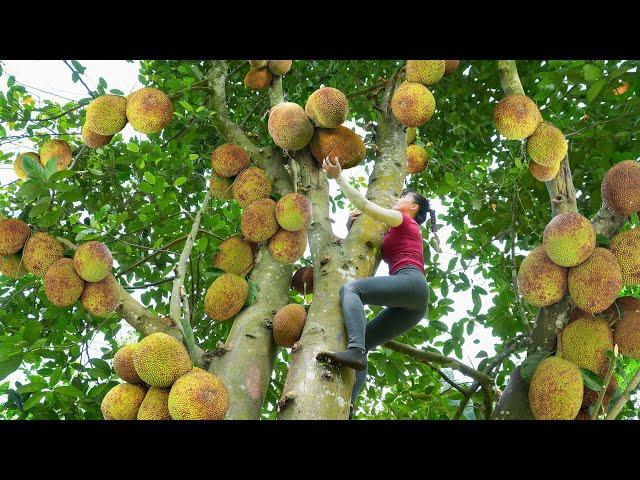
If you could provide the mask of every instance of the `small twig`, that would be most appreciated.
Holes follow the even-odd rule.
[[[166,250],[176,244],[186,239],[188,235],[186,235],[173,240],[165,245],[163,250],[159,250],[154,252],[140,260],[120,271],[116,276],[119,277],[132,270],[138,266],[146,262],[160,253],[165,252],[169,252],[173,254],[177,254],[177,252]]]
[[[631,381],[626,388],[622,395],[618,398],[616,402],[610,410],[606,417],[606,420],[615,420],[622,409],[629,400],[633,391],[637,388],[640,383],[640,369],[638,369],[635,374]]]
[[[78,77],[78,78],[81,83],[86,89],[90,95],[91,97],[95,99],[96,97],[94,93],[87,85],[83,80],[81,74],[74,69],[66,60],[62,60],[72,72],[77,73]]]
[[[140,285],[134,285],[129,287],[125,287],[126,290],[144,289],[162,284],[174,280],[175,277],[168,277],[168,278],[158,281],[151,283]]]
[[[598,415],[598,413],[602,406],[603,399],[612,377],[615,367],[618,354],[618,347],[619,346],[615,345],[609,367],[606,374],[604,378],[604,383],[601,388],[599,392],[598,397],[591,415],[591,419],[594,420]]]

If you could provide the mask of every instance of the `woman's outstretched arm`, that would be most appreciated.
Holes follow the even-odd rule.
[[[372,202],[350,185],[347,181],[341,174],[341,168],[336,158],[333,162],[328,157],[323,160],[323,169],[330,177],[335,179],[346,197],[353,205],[363,213],[392,227],[396,227],[402,224],[403,220],[401,212],[396,210],[382,207]]]

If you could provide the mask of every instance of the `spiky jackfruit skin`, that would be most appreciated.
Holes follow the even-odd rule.
[[[305,111],[309,117],[317,127],[326,128],[338,128],[346,119],[348,112],[348,101],[346,95],[341,91],[335,88],[329,87],[322,87],[311,94],[308,99],[305,106]]]
[[[223,144],[218,147],[212,152],[211,159],[211,164],[215,173],[221,177],[227,178],[236,176],[244,169],[249,166],[250,158],[246,151],[240,146],[233,144]]]
[[[573,363],[579,367],[588,369],[598,375],[604,374],[608,363],[606,354],[607,350],[613,350],[613,332],[605,319],[583,316],[566,325],[558,336],[558,344],[557,355]]]
[[[538,307],[543,307],[551,305],[561,300],[567,292],[567,280],[568,272],[566,268],[558,265],[551,261],[548,257],[543,246],[541,245],[533,249],[523,261],[517,275],[517,283],[518,289],[524,300],[531,305]]]
[[[244,85],[248,88],[254,90],[261,90],[267,88],[271,84],[273,77],[271,72],[268,68],[265,67],[256,69],[252,67],[249,71],[244,78]]]
[[[399,123],[406,127],[418,127],[426,123],[433,115],[435,111],[435,98],[429,89],[425,86],[419,83],[404,81],[395,91],[391,100],[391,105],[392,113]]]
[[[576,365],[560,357],[554,356],[546,358],[540,362],[532,378],[529,389],[529,399],[530,407],[535,419],[540,420],[573,420],[579,412],[583,398],[583,385],[582,374]]]
[[[130,94],[126,100],[126,118],[136,131],[147,134],[159,132],[168,126],[172,118],[173,112],[172,104],[170,98],[162,91],[154,87],[145,87]]]
[[[428,165],[428,161],[429,157],[427,151],[421,146],[416,144],[412,144],[407,147],[407,170],[409,174],[415,174],[420,173],[426,169]]]
[[[586,312],[593,314],[602,312],[612,305],[615,301],[622,286],[622,273],[619,265],[614,255],[607,249],[600,247],[596,247],[592,255],[582,263],[569,269],[568,280],[569,293],[577,307]]]
[[[12,255],[18,253],[24,246],[31,233],[29,226],[21,220],[17,219],[4,219],[0,221],[0,255]]]
[[[567,267],[571,267],[579,264],[586,260],[593,252],[596,242],[596,237],[595,228],[588,219],[577,213],[571,212],[567,212],[558,215],[551,220],[546,226],[543,233],[543,243],[547,256],[555,263],[561,266]]]
[[[137,415],[137,420],[171,420],[168,408],[168,399],[170,390],[154,387],[150,387],[145,396],[143,401],[140,406]]]
[[[16,175],[22,180],[25,180],[29,177],[24,169],[23,160],[26,156],[32,158],[35,162],[40,163],[40,157],[37,153],[33,152],[26,152],[24,153],[18,154],[14,162],[13,168]]]
[[[275,212],[277,222],[283,229],[291,231],[297,231],[301,229],[306,229],[310,222],[312,217],[312,206],[306,196],[298,193],[291,193],[284,196],[277,202]]]
[[[301,337],[306,320],[307,314],[304,306],[297,304],[288,304],[278,310],[275,315],[272,326],[273,330],[274,341],[280,346],[288,348],[292,347]]]
[[[627,216],[640,210],[640,163],[633,160],[626,160],[618,163],[610,168],[605,175],[601,184],[601,192],[603,203],[607,208],[619,215]]]
[[[235,179],[232,186],[232,193],[233,197],[238,203],[243,208],[247,206],[253,202],[262,198],[266,198],[271,195],[273,188],[272,182],[268,178],[264,170],[257,167],[249,167],[242,171]]]
[[[228,320],[237,314],[243,307],[247,299],[249,289],[247,281],[241,276],[229,273],[225,273],[220,276],[211,284],[206,293],[204,303],[206,312],[212,320],[223,321]]]
[[[299,268],[292,277],[291,288],[302,294],[306,294],[313,293],[313,267],[309,266]]]
[[[277,146],[285,150],[294,151],[300,150],[306,147],[311,140],[314,134],[314,128],[303,108],[299,105],[292,102],[282,102],[271,108],[268,121],[268,130],[271,137]]]
[[[460,62],[460,60],[445,60],[445,67],[444,76],[447,76],[454,72],[458,67]]]
[[[405,134],[405,139],[408,146],[412,144],[416,141],[417,137],[417,129],[414,127],[408,127]]]
[[[276,202],[270,198],[263,198],[250,203],[244,210],[241,217],[241,230],[245,238],[253,242],[259,243],[268,240],[278,231],[279,227],[275,214]]]
[[[290,71],[292,64],[292,60],[269,60],[268,67],[273,75],[282,76],[286,75]]]
[[[539,164],[532,160],[529,164],[529,169],[532,175],[538,180],[542,182],[550,181],[556,177],[560,169],[561,163],[557,163],[556,165],[549,167],[543,166]]]
[[[356,166],[361,163],[365,156],[366,152],[366,148],[362,139],[347,127],[341,126],[336,129],[317,129],[310,143],[309,148],[316,161],[321,165],[325,157],[330,157],[332,160],[337,157],[342,169],[348,169]]]
[[[171,388],[168,399],[168,407],[170,415],[173,420],[224,420],[228,410],[228,392],[221,378],[195,366],[192,371],[178,379]]]
[[[23,263],[21,254],[14,254],[5,256],[0,254],[0,273],[3,275],[12,279],[18,279],[24,277],[28,273]]]
[[[55,156],[57,159],[57,172],[67,168],[72,163],[72,153],[70,145],[65,141],[57,139],[53,139],[44,143],[40,150],[40,161],[43,166],[46,166],[49,160]]]
[[[139,384],[143,383],[142,379],[140,378],[135,369],[133,362],[133,354],[137,347],[137,343],[123,345],[115,354],[113,360],[113,368],[118,377],[131,384]]]
[[[127,98],[122,96],[110,95],[103,95],[90,102],[86,110],[86,114],[85,125],[94,133],[105,136],[114,135],[125,127],[127,122]]]
[[[136,420],[139,408],[143,401],[146,393],[146,388],[141,385],[134,385],[126,383],[114,386],[104,397],[101,404],[101,411],[105,420]]]
[[[44,276],[44,287],[46,296],[53,305],[60,307],[67,307],[73,305],[80,297],[85,286],[85,282],[77,273],[73,265],[73,260],[69,258],[60,258],[51,265]]]
[[[37,232],[30,236],[25,245],[22,253],[23,263],[27,271],[41,277],[45,275],[49,267],[57,260],[63,257],[64,253],[64,246],[53,236],[44,232]]]
[[[254,68],[262,68],[267,66],[269,62],[269,60],[248,60],[249,64]]]
[[[640,284],[640,229],[631,229],[617,234],[611,239],[610,246],[610,250],[616,257],[621,268],[623,280],[623,284],[632,286]]]
[[[583,397],[582,409],[588,409],[592,405],[596,403],[599,394],[600,393],[590,389],[585,386],[584,388]],[[602,405],[606,407],[614,394],[618,387],[617,381],[613,375],[610,382],[605,391],[602,402]]]
[[[90,148],[95,149],[100,148],[106,145],[110,142],[114,135],[100,135],[90,130],[85,123],[82,128],[82,137],[84,144]]]
[[[559,164],[564,158],[568,150],[568,143],[562,131],[550,123],[544,121],[539,123],[536,129],[528,139],[526,144],[527,152],[534,162],[547,167],[552,167]]]
[[[636,359],[640,359],[640,312],[633,310],[625,310],[622,317],[616,324],[614,332],[614,343],[618,345],[619,350],[624,356]]]
[[[87,282],[81,296],[81,302],[85,310],[96,317],[106,317],[115,311],[120,303],[120,292],[119,283],[110,272],[105,278],[97,282]]]
[[[524,95],[517,94],[506,96],[499,101],[494,110],[493,115],[494,124],[501,135],[506,138],[512,140],[520,140],[528,137],[532,135],[536,129],[542,118],[537,106],[530,98]]]
[[[219,246],[219,251],[214,258],[213,262],[213,266],[226,272],[245,277],[253,267],[253,252],[250,243],[239,236],[232,236],[223,241]]]
[[[293,232],[281,228],[269,241],[268,247],[269,251],[274,259],[283,264],[293,264],[303,255],[307,245],[307,237],[306,230],[303,229]]]
[[[406,60],[406,81],[419,83],[425,85],[432,85],[438,82],[443,76],[445,72],[446,64],[446,60]]]
[[[214,172],[212,172],[209,184],[209,188],[213,197],[220,200],[229,200],[233,199],[232,189],[232,185],[234,180],[232,177],[222,177],[218,175]]]
[[[159,332],[149,335],[141,340],[137,345],[133,353],[133,361],[135,369],[141,379],[149,386],[163,388],[170,387],[180,376],[192,370],[192,363],[187,350],[181,342],[167,334]]]
[[[74,255],[73,261],[74,266],[80,277],[89,282],[98,282],[105,278],[111,272],[113,264],[113,258],[108,248],[103,243],[96,241],[89,241],[79,246]]]

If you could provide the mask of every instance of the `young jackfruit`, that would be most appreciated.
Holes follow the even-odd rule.
[[[105,420],[136,420],[139,408],[143,401],[146,393],[146,388],[141,385],[134,385],[126,383],[114,386],[104,397],[101,404],[101,411]]]
[[[640,359],[640,311],[628,309],[624,311],[621,319],[616,322],[614,333],[614,343],[618,345],[620,353],[629,358]]]
[[[291,231],[297,231],[301,229],[306,229],[310,222],[312,217],[312,206],[306,196],[298,193],[291,193],[285,195],[277,202],[275,210],[276,219],[278,223],[283,229]]]
[[[137,420],[171,420],[168,407],[168,399],[170,390],[156,387],[150,387],[145,396],[143,401],[140,406],[137,415]]]
[[[499,101],[494,110],[493,115],[494,124],[501,135],[506,138],[512,140],[518,140],[526,138],[532,135],[536,129],[542,118],[537,106],[530,98],[524,95],[517,94],[506,96]]]
[[[100,148],[106,145],[110,142],[114,135],[100,135],[90,130],[85,123],[82,128],[82,138],[84,143],[90,148],[95,149]]]
[[[581,368],[585,368],[592,371],[597,375],[603,375],[608,364],[607,351],[613,349],[613,332],[606,320],[584,315],[566,325],[558,336],[558,351],[557,355],[571,362]]]
[[[27,180],[28,176],[24,168],[23,161],[24,157],[29,157],[39,164],[40,160],[40,156],[37,153],[33,152],[27,152],[18,154],[14,162],[13,168],[16,175],[22,180]]]
[[[244,79],[244,85],[248,88],[254,90],[261,90],[269,87],[272,81],[273,77],[271,72],[268,68],[264,67],[257,69],[253,68],[249,70]]]
[[[89,102],[86,111],[86,115],[85,124],[89,130],[97,134],[105,136],[114,135],[125,127],[127,122],[127,98],[122,96],[110,95],[103,95]]]
[[[133,352],[133,361],[135,369],[141,379],[150,386],[162,388],[170,387],[179,377],[192,370],[192,362],[186,349],[182,343],[175,338],[165,333],[157,332],[149,335],[140,341]]]
[[[365,156],[366,152],[365,142],[354,132],[345,126],[341,126],[335,129],[316,129],[315,133],[309,145],[309,148],[313,156],[320,165],[325,157],[329,157],[333,160],[336,156],[343,170],[354,167],[361,163]]]
[[[627,216],[632,214],[640,210],[640,163],[633,160],[618,162],[608,170],[603,179],[601,185],[601,192],[603,204],[609,209],[618,215]]]
[[[172,119],[173,111],[171,100],[165,93],[154,87],[145,87],[130,94],[126,100],[126,118],[136,131],[148,134],[153,133],[157,133],[166,128]]]
[[[623,280],[623,284],[631,286],[640,285],[640,229],[631,229],[617,234],[611,238],[610,247],[611,252],[615,255],[621,268]]]
[[[601,247],[596,247],[590,257],[580,264],[569,269],[568,278],[568,286],[569,292],[576,306],[586,312],[593,314],[602,312],[614,303],[622,286],[622,273],[616,258],[611,251]]]
[[[250,243],[239,236],[232,236],[223,241],[219,246],[219,251],[214,258],[213,266],[226,272],[245,277],[253,267],[253,252]]]
[[[224,420],[228,410],[228,393],[226,387],[219,377],[195,366],[192,371],[179,378],[171,388],[168,399],[168,408],[171,418],[175,420]]]
[[[529,164],[529,169],[532,175],[538,180],[542,182],[550,181],[556,177],[560,169],[561,162],[553,166],[549,167],[543,166],[539,164],[532,160]]]
[[[138,344],[134,343],[135,344],[128,344],[121,347],[114,356],[113,361],[113,366],[114,370],[119,377],[126,382],[133,384],[139,384],[143,383],[142,379],[140,378],[135,369],[133,361],[133,356]]]
[[[278,310],[275,315],[272,326],[273,330],[274,341],[280,346],[288,348],[292,347],[301,337],[306,320],[307,314],[304,306],[297,304],[288,304]]]
[[[270,196],[273,188],[272,183],[268,178],[264,170],[257,167],[249,167],[242,171],[235,179],[232,186],[232,193],[233,197],[238,203],[243,208],[255,201],[262,198],[266,198]]]
[[[24,246],[31,233],[29,226],[21,220],[17,219],[2,219],[0,222],[0,255],[12,255],[18,253]]]
[[[259,243],[268,240],[278,231],[279,227],[275,214],[276,202],[270,198],[262,198],[251,203],[243,211],[241,219],[241,229],[244,237],[253,242]]]
[[[290,102],[282,102],[271,108],[268,121],[268,130],[271,137],[277,146],[285,150],[292,151],[300,150],[306,147],[311,140],[314,134],[314,128],[304,110],[300,105]]]
[[[12,279],[18,279],[23,277],[28,274],[28,273],[23,263],[21,254],[14,254],[5,256],[0,254],[0,273],[3,275]]]
[[[22,255],[23,259],[23,263],[27,271],[41,277],[45,275],[49,267],[57,260],[63,257],[64,253],[64,247],[56,238],[49,234],[44,232],[37,232],[30,236],[25,244]]]
[[[80,277],[89,282],[98,282],[104,279],[111,272],[113,265],[113,258],[110,251],[107,246],[100,242],[96,241],[89,241],[79,246],[74,255],[73,260],[74,266]]]
[[[286,74],[290,71],[292,64],[292,60],[269,60],[268,67],[271,72],[274,75],[278,76],[282,76]]]
[[[304,254],[307,244],[307,236],[306,229],[302,229],[297,231],[289,231],[282,228],[273,235],[269,241],[268,248],[273,258],[279,262],[285,264],[293,264]]]
[[[218,147],[212,152],[211,159],[211,164],[215,173],[221,177],[227,178],[236,176],[250,164],[250,158],[246,151],[240,146],[233,144],[223,144]]]
[[[444,75],[446,67],[446,60],[406,60],[406,81],[420,83],[428,86],[437,83]]]
[[[426,123],[433,115],[435,111],[435,98],[429,89],[422,84],[413,82],[405,81],[395,90],[391,100],[391,105],[392,113],[399,123],[406,127],[418,127]]]
[[[561,300],[567,291],[567,277],[568,273],[567,269],[554,263],[548,257],[543,246],[541,245],[533,249],[523,261],[517,275],[517,283],[518,289],[524,300],[531,305],[538,307],[545,307],[553,304]]]
[[[248,296],[249,287],[247,281],[241,276],[229,273],[225,273],[221,275],[211,284],[206,293],[204,303],[205,311],[213,320],[222,321],[228,320],[234,316],[243,308]]]
[[[338,128],[346,119],[348,112],[348,102],[347,98],[343,92],[335,88],[329,87],[322,87],[311,94],[308,99],[305,106],[305,111],[309,117],[317,127],[326,128]]]
[[[44,143],[40,150],[40,162],[45,167],[51,158],[56,157],[57,159],[57,171],[65,169],[72,163],[72,153],[70,145],[65,141],[57,139],[53,139]]]
[[[115,311],[120,303],[120,293],[121,291],[119,283],[113,275],[110,273],[101,280],[97,282],[87,282],[81,296],[81,302],[85,310],[92,315],[99,317],[106,317]]]
[[[425,170],[428,165],[428,161],[429,157],[427,151],[421,146],[416,144],[412,144],[407,147],[407,162],[408,168],[407,170],[409,174],[415,174],[420,173]]]
[[[543,243],[547,256],[555,263],[561,266],[568,267],[574,266],[579,264],[586,260],[593,252],[596,242],[596,237],[595,228],[588,219],[577,213],[571,212],[567,212],[558,215],[551,220],[546,226],[543,233]]]
[[[51,265],[44,276],[44,288],[46,296],[53,305],[60,307],[67,307],[73,305],[80,297],[85,286],[85,282],[77,273],[73,265],[73,260],[69,258],[60,258]]]
[[[555,356],[546,358],[540,362],[532,378],[529,389],[529,404],[535,419],[540,420],[574,420],[581,408],[583,397],[583,382],[582,375],[578,367],[572,363],[560,357]]]
[[[556,127],[550,123],[544,121],[539,123],[536,129],[533,133],[527,140],[526,146],[529,156],[538,164],[547,167],[553,167],[560,164],[567,153],[568,149],[568,143],[563,133]]]

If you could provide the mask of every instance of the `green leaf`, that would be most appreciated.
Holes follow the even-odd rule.
[[[67,396],[72,397],[80,398],[84,396],[83,392],[81,391],[77,388],[71,385],[67,385],[65,386],[57,387],[54,391],[59,394]]]
[[[40,162],[36,161],[30,156],[23,156],[23,167],[29,178],[38,179],[43,181],[47,179],[44,169]],[[56,157],[52,157],[51,161],[57,158]]]
[[[178,187],[184,184],[187,180],[187,178],[185,177],[180,177],[175,180],[174,185],[176,187]]]
[[[65,170],[58,171],[54,173],[49,177],[49,181],[54,182],[56,182],[74,176],[76,172],[72,170],[65,169]]]
[[[552,352],[546,351],[538,351],[528,356],[522,364],[520,370],[520,375],[523,381],[527,383],[530,383],[532,377],[540,362],[544,359],[552,354]]]
[[[607,80],[605,79],[601,79],[595,83],[588,89],[586,94],[586,98],[589,103],[596,99],[602,89],[607,82]]]
[[[42,330],[42,325],[37,320],[33,319],[29,319],[26,324],[24,328],[23,334],[23,338],[29,346],[39,339],[40,334]]]
[[[450,172],[446,171],[444,175],[445,182],[451,186],[451,187],[456,188],[457,186],[457,182],[454,175]]]
[[[585,386],[590,389],[598,392],[602,389],[602,385],[603,381],[600,377],[593,372],[585,368],[580,368]]]
[[[22,354],[19,354],[6,359],[0,360],[0,380],[2,380],[11,374],[19,368],[22,362],[23,358]]]
[[[51,176],[57,172],[58,159],[54,156],[48,160],[46,165],[44,169],[44,174],[47,180],[50,179]]]
[[[109,92],[115,95],[117,95],[124,96],[124,92],[118,89],[110,89]]]
[[[137,153],[139,152],[139,148],[138,144],[131,142],[127,144],[127,149],[132,152]]]
[[[24,411],[31,409],[31,408],[39,403],[41,399],[45,396],[45,392],[38,392],[36,393],[35,393],[24,403],[23,408]]]
[[[592,64],[585,64],[583,67],[583,72],[585,80],[589,83],[593,83],[594,82],[602,77],[602,73],[601,69],[596,66]]]
[[[147,182],[151,185],[154,185],[156,180],[154,175],[151,173],[147,171],[145,171],[143,176],[146,181]]]
[[[183,100],[180,100],[179,103],[181,105],[188,111],[191,112],[195,111],[194,110],[193,106],[191,105],[187,102]]]

